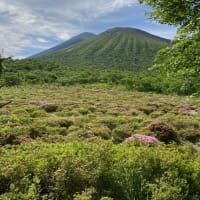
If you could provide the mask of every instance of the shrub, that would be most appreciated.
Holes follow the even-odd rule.
[[[34,126],[30,127],[29,131],[29,135],[32,139],[36,139],[38,137],[43,136],[41,135],[46,134],[46,127],[44,126]]]
[[[40,83],[40,79],[38,74],[33,72],[31,72],[25,75],[25,79],[27,83],[36,84]]]
[[[14,75],[6,75],[5,78],[5,85],[10,86],[20,85],[22,81],[18,76],[13,74]]]
[[[29,136],[25,135],[18,135],[20,136],[15,136],[17,137],[13,140],[13,144],[16,144],[14,145],[19,144],[26,142],[31,142],[32,140],[33,139]]]
[[[132,199],[153,200],[189,199],[198,200],[200,193],[200,156],[189,151],[186,148],[181,150],[167,147],[164,145],[154,146],[150,147],[146,145],[135,146],[124,143],[117,145],[107,142],[99,140],[95,140],[91,142],[74,141],[61,143],[49,144],[41,142],[37,143],[33,142],[30,144],[24,143],[18,146],[10,146],[1,148],[0,155],[0,161],[1,165],[0,172],[0,199],[10,200],[45,199],[55,199],[66,200],[81,199],[85,200],[102,199],[113,199],[128,200]]]
[[[147,126],[148,129],[152,131],[159,140],[164,142],[167,143],[171,142],[172,141],[178,142],[178,138],[174,130],[166,124],[160,121],[155,121],[151,123]]]
[[[57,117],[50,119],[48,122],[49,125],[55,127],[53,126],[58,126],[66,128],[68,128],[73,125],[73,121],[66,118],[55,118]]]
[[[130,136],[131,136],[132,132],[133,134],[133,130],[129,125],[123,124],[116,127],[116,128],[112,130],[112,135],[114,144],[115,143],[120,143],[124,141],[124,139],[125,139]]]
[[[14,134],[10,133],[8,133],[0,132],[0,145],[13,144],[13,143],[16,138],[16,136]]]
[[[155,144],[159,143],[159,140],[156,138],[152,136],[149,136],[141,134],[135,134],[125,140],[125,142],[131,142],[138,141],[150,144]]]
[[[30,117],[35,118],[40,118],[38,117],[42,118],[40,117],[46,117],[47,115],[47,113],[43,110],[35,110],[30,113]]]
[[[45,111],[49,113],[52,112],[56,112],[58,108],[58,105],[51,103],[42,103],[40,106],[41,108],[45,110]]]
[[[179,133],[183,139],[187,140],[194,143],[198,142],[200,139],[200,130],[198,129],[190,128],[186,128],[184,129],[179,131]]]
[[[80,193],[76,193],[73,198],[75,200],[93,200],[94,198],[95,192],[96,194],[95,188],[86,188],[85,190]]]

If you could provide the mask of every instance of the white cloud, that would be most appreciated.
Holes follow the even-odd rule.
[[[135,4],[135,1],[129,0],[115,0],[112,5],[114,9],[118,9],[125,6],[131,6],[134,2]]]
[[[43,38],[40,38],[40,37],[36,39],[38,42],[43,43],[48,43],[49,41]]]
[[[47,48],[45,43],[49,42],[45,38],[54,38],[58,40],[64,40],[68,39],[72,36],[80,32],[84,29],[84,24],[99,17],[118,10],[124,7],[129,6],[136,2],[136,0],[66,0],[22,0],[18,1],[14,0],[0,0],[0,28],[1,32],[0,37],[0,49],[4,49],[6,55],[11,55],[13,56],[18,55],[26,49],[27,47],[32,48]],[[36,41],[40,43],[40,47],[34,42]]]

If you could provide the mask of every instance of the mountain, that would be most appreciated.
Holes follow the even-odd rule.
[[[91,33],[85,32],[83,33],[82,33],[62,43],[56,46],[41,52],[42,53],[39,53],[30,57],[31,58],[35,58],[43,56],[57,51],[70,47],[83,41],[89,38],[91,38],[95,36],[96,35]]]
[[[130,28],[114,28],[106,31],[96,36],[81,42],[68,48],[46,55],[40,58],[47,61],[55,62],[63,65],[80,66],[89,66],[103,68],[123,69],[136,70],[140,70],[145,69],[152,64],[152,61],[157,51],[167,46],[170,42],[169,40],[159,37],[138,29]]]

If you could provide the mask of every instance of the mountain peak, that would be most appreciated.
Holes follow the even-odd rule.
[[[140,29],[128,27],[115,27],[110,29],[109,29],[106,31],[102,33],[102,35],[106,35],[110,36],[115,35],[130,35],[141,36],[154,38],[162,40],[168,42],[169,42],[171,41],[165,38],[160,37],[152,34]]]
[[[126,28],[117,27],[108,30],[90,39],[81,42],[68,48],[61,50],[49,55],[42,57],[42,59],[63,64],[67,64],[75,66],[89,66],[106,68],[119,69],[139,70],[144,69],[150,66],[155,55],[157,51],[165,47],[169,44],[169,40],[159,37],[138,29],[125,27]]]
[[[141,30],[136,28],[126,27],[113,27],[115,28],[111,28],[105,31],[104,33],[117,33],[115,32],[122,33],[127,33],[140,32],[144,32]]]
[[[95,34],[87,32],[84,32],[80,34],[76,36],[75,36],[68,40],[64,42],[42,52],[32,56],[29,58],[35,58],[47,55],[48,54],[53,53],[57,51],[62,50],[66,48],[68,48],[81,42],[87,39],[91,38],[95,36]]]

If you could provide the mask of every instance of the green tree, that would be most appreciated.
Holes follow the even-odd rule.
[[[0,77],[2,75],[3,71],[3,63],[5,60],[6,59],[2,57],[0,53]]]
[[[13,59],[10,57],[3,57],[0,53],[0,77],[3,73],[3,71],[5,67],[4,64],[5,61],[10,61]]]
[[[157,0],[158,1],[150,0],[140,0],[140,4],[141,3],[151,6],[153,10],[150,14],[150,18],[162,24],[174,25],[178,27],[177,35],[174,40],[170,46],[166,48],[161,50],[157,55],[155,60],[155,64],[153,68],[163,73],[169,77],[174,77],[178,79],[182,79],[182,85],[180,89],[185,93],[189,94],[194,92],[199,91],[200,68],[200,1],[198,0]]]
[[[1,55],[0,53],[0,78],[3,72],[3,67],[4,69],[3,62],[8,59],[10,58],[3,58]],[[11,103],[13,101],[9,101],[5,103],[0,103],[0,108],[1,108]],[[4,84],[2,85],[0,85],[0,88],[4,86]]]

